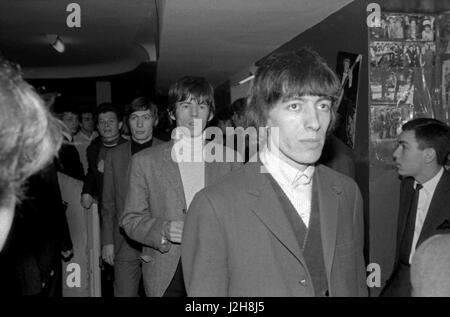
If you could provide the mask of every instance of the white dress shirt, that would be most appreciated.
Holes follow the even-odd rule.
[[[260,158],[266,169],[280,186],[303,221],[307,228],[309,227],[309,223],[311,211],[312,189],[312,178],[315,169],[313,165],[309,166],[303,171],[301,171],[285,162],[277,155],[266,147],[260,152]]]
[[[416,246],[422,230],[422,228],[426,218],[430,204],[436,188],[443,174],[444,170],[442,167],[441,170],[432,178],[426,182],[422,184],[423,188],[419,192],[418,206],[417,209],[415,224],[414,234],[412,243],[411,252],[409,259],[409,263],[412,263],[412,258],[415,252]],[[415,180],[414,185],[414,189],[418,183]]]
[[[203,135],[194,138],[188,137],[181,137],[180,139],[176,140],[174,145],[175,149],[176,161],[178,165],[182,182],[187,209],[189,207],[196,193],[205,187],[205,172],[204,149],[204,139]],[[183,149],[185,157],[191,159],[186,161],[181,157],[180,151],[176,149]]]

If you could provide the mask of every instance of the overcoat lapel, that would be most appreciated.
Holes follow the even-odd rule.
[[[164,149],[163,158],[163,164],[165,164],[165,169],[166,175],[160,175],[160,177],[167,179],[174,189],[175,189],[177,196],[181,201],[186,210],[186,204],[184,191],[181,176],[178,165],[172,158],[171,152],[173,145],[173,141],[170,141]],[[162,169],[158,169],[159,171]]]
[[[313,200],[312,208],[317,208],[313,206],[317,204],[319,211],[321,227],[321,234],[324,256],[324,262],[327,274],[328,281],[332,281],[330,279],[333,262],[336,243],[336,238],[338,222],[339,204],[339,197],[342,192],[341,187],[337,184],[334,183],[334,179],[330,178],[332,176],[328,174],[325,175],[323,168],[319,164],[316,168],[313,178],[313,194],[315,190],[317,195],[317,200]]]
[[[253,212],[284,247],[286,247],[297,259],[301,263],[306,267],[306,264],[298,242],[290,224],[285,214],[274,190],[267,176],[261,173],[261,163],[257,162],[250,162],[246,164],[252,164],[252,168],[247,170],[249,182],[249,188],[248,192],[250,199],[250,208]]]

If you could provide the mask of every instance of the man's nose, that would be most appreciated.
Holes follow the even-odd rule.
[[[306,118],[305,119],[306,123],[306,127],[308,128],[316,131],[320,129],[320,124],[318,111],[314,106],[313,108],[308,110],[305,114]]]
[[[198,107],[197,105],[193,105],[191,108],[191,116],[193,117],[197,117],[198,115]]]
[[[399,154],[399,147],[398,147],[394,150],[393,155],[393,159],[395,162],[398,158]]]
[[[143,119],[142,118],[138,118],[137,122],[137,126],[140,127],[144,126],[143,125]]]

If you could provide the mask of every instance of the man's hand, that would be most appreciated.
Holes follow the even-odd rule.
[[[183,229],[184,223],[183,221],[168,221],[170,222],[166,222],[166,224],[164,228],[164,235],[170,242],[175,243],[181,243]]]
[[[104,245],[102,248],[102,257],[105,262],[112,266],[114,265],[114,245],[112,244],[107,244],[109,245]]]
[[[81,204],[83,208],[88,209],[90,208],[94,200],[92,196],[90,194],[86,193],[81,195]]]

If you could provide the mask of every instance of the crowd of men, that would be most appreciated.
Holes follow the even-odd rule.
[[[268,56],[259,66],[249,95],[232,117],[237,125],[253,126],[264,132],[259,135],[257,156],[254,160],[227,147],[222,138],[211,138],[205,131],[216,113],[213,87],[204,77],[184,76],[172,84],[168,93],[168,114],[175,125],[170,142],[164,142],[154,137],[154,129],[158,122],[158,107],[150,99],[139,97],[126,106],[124,114],[112,104],[101,104],[92,112],[66,109],[59,115],[65,126],[62,132],[48,123],[33,132],[35,137],[57,138],[43,148],[50,153],[45,158],[46,168],[28,180],[23,202],[14,208],[14,200],[24,179],[44,165],[35,145],[24,154],[10,145],[11,129],[26,137],[31,124],[23,122],[30,117],[28,108],[34,103],[49,123],[53,119],[31,88],[20,79],[12,85],[10,68],[6,65],[0,72],[0,108],[11,117],[18,116],[17,121],[1,119],[0,148],[2,152],[0,190],[1,248],[11,225],[14,209],[20,225],[15,224],[5,248],[9,253],[2,260],[2,274],[8,269],[17,272],[9,276],[9,285],[15,285],[17,295],[61,296],[61,258],[68,259],[74,254],[58,186],[57,171],[84,182],[79,203],[87,209],[96,201],[100,209],[102,259],[114,269],[114,297],[139,297],[141,280],[146,297],[212,296],[367,296],[366,265],[363,253],[364,241],[363,200],[358,186],[354,179],[355,169],[352,155],[342,142],[332,136],[340,87],[339,78],[316,52],[307,49]],[[432,245],[415,257],[416,249],[430,237],[450,232],[449,198],[450,176],[443,167],[450,147],[450,128],[439,120],[423,118],[404,123],[393,157],[402,180],[395,269],[383,292],[383,296],[412,296],[411,279],[415,282],[414,295],[429,295],[431,285],[424,285],[423,270],[411,270],[411,262],[426,268],[436,247]],[[23,157],[41,162],[29,172],[16,171],[22,178],[9,177],[10,167],[28,163]],[[440,279],[436,288],[449,295],[449,279]],[[30,94],[32,101],[18,98],[9,91],[16,89]],[[123,124],[128,126],[129,136],[125,139],[121,134]],[[30,140],[18,140],[17,146],[29,147]],[[440,274],[444,265],[434,265],[433,270]],[[53,160],[54,151],[60,154]]]

